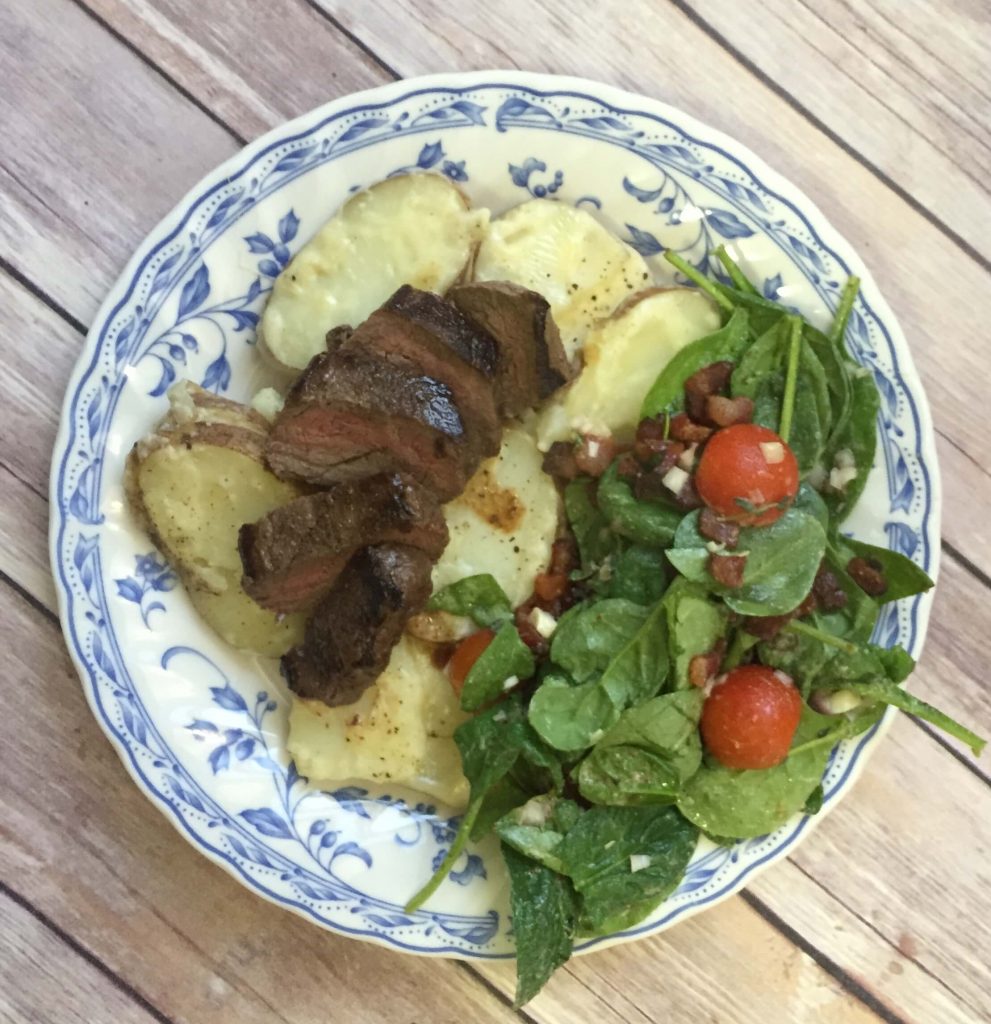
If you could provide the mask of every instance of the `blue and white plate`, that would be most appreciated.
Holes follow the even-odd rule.
[[[297,775],[285,752],[288,696],[273,663],[239,654],[221,643],[195,616],[181,587],[128,514],[121,489],[126,452],[164,415],[168,385],[184,376],[235,399],[247,399],[264,377],[255,348],[255,326],[275,276],[350,193],[401,169],[429,169],[455,179],[476,202],[498,213],[535,195],[586,207],[648,258],[660,281],[667,276],[660,250],[672,246],[697,265],[709,264],[712,247],[726,242],[765,295],[784,301],[824,325],[850,272],[864,279],[846,339],[855,357],[874,374],[882,396],[878,461],[850,530],[901,551],[934,575],[939,551],[939,490],[930,417],[902,332],[859,258],[808,199],[736,142],[660,102],[578,79],[493,71],[400,82],[337,101],[269,133],[206,177],[148,237],[104,302],[69,385],[53,461],[51,551],[65,635],[94,714],[137,783],[194,845],[251,889],[331,930],[417,953],[489,958],[512,956],[504,872],[497,850],[484,844],[466,856],[424,911],[407,915],[402,906],[443,856],[455,832],[453,813],[412,795],[357,782],[322,791]],[[773,834],[726,849],[701,844],[682,884],[648,922],[593,946],[655,932],[729,895],[809,833],[813,819],[798,816]],[[887,607],[877,630],[880,643],[899,642],[919,656],[930,602],[924,597]],[[877,731],[840,746],[827,772],[823,813],[838,804],[881,736]]]

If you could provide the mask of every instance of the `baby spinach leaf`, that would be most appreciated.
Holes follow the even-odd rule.
[[[846,719],[821,716],[806,706],[793,743],[793,751],[784,762],[774,767],[761,770],[734,770],[717,763],[706,764],[686,783],[678,799],[678,808],[687,819],[704,831],[728,837],[747,838],[760,836],[778,827],[803,808],[810,795],[819,784],[835,742],[849,733]]]
[[[824,792],[823,787],[820,783],[812,792],[807,799],[802,812],[811,816],[819,813],[822,807],[824,800]]]
[[[552,640],[550,652],[552,661],[568,672],[580,684],[600,674],[642,626],[648,615],[648,608],[623,599],[611,598],[583,604],[569,611],[560,619]]]
[[[716,332],[693,341],[678,352],[666,365],[648,392],[643,402],[640,413],[640,419],[654,416],[666,411],[678,411],[684,408],[684,383],[696,371],[712,363],[722,361],[737,361],[750,343],[747,312],[741,308],[734,310],[726,324]]]
[[[669,689],[682,690],[689,688],[689,664],[693,656],[710,652],[725,634],[728,615],[726,609],[710,600],[706,588],[682,578],[674,581],[661,601],[667,618],[671,668]]]
[[[642,920],[678,885],[695,848],[699,832],[671,807],[593,807],[584,813],[557,848],[564,867],[582,898],[581,931],[588,934],[605,934],[624,929]],[[631,861],[631,857],[647,859],[643,865]]]
[[[514,809],[523,805],[532,797],[543,790],[530,788],[522,784],[511,768],[509,773],[491,786],[484,796],[472,827],[470,838],[475,841],[489,834],[498,821]]]
[[[608,564],[608,574],[606,578],[595,583],[596,593],[601,597],[621,598],[643,606],[653,605],[662,596],[666,587],[668,567],[664,552],[660,549],[633,544],[612,555]]]
[[[664,548],[670,545],[683,512],[671,506],[652,501],[640,501],[635,497],[629,484],[618,475],[617,465],[615,461],[600,479],[597,494],[599,507],[612,530],[624,537],[647,546]]]
[[[572,801],[545,794],[533,798],[524,805],[513,810],[497,823],[496,832],[503,841],[519,852],[556,871],[563,872],[562,863],[556,852],[565,835],[583,813],[581,808]]]
[[[463,578],[439,590],[431,598],[427,605],[428,610],[442,610],[455,615],[471,617],[481,627],[494,628],[512,618],[513,612],[509,599],[491,574],[479,574]]]
[[[598,680],[572,685],[562,677],[551,674],[547,676],[534,693],[529,706],[529,719],[534,729],[546,743],[560,751],[575,752],[583,750],[595,743],[598,738],[615,723],[621,711]]]
[[[831,427],[824,446],[829,450],[834,450],[836,439],[845,426],[849,415],[852,394],[851,371],[858,366],[849,359],[842,347],[842,343],[835,343],[823,333],[805,322],[803,326],[803,341],[815,354],[822,366],[829,394],[831,415]]]
[[[558,967],[565,963],[571,956],[578,913],[578,901],[571,882],[566,878],[503,844],[503,852],[510,879],[510,910],[517,951],[517,983],[514,1005],[518,1008],[536,995]]]
[[[890,678],[877,677],[870,679],[850,681],[834,686],[838,689],[849,689],[866,699],[893,706],[932,724],[965,744],[979,757],[987,742],[945,713],[905,690]],[[904,662],[895,666],[895,671],[902,671]]]
[[[840,561],[847,563],[855,556],[879,562],[887,583],[887,589],[877,600],[882,604],[908,597],[927,591],[934,586],[933,581],[924,570],[902,554],[883,547],[873,545],[840,535],[833,540],[833,546]]]
[[[728,298],[735,309],[741,309],[747,312],[749,330],[752,338],[756,339],[764,334],[789,312],[783,306],[743,289],[738,289],[717,282],[715,286],[724,296]]]
[[[807,482],[803,482],[800,486],[792,507],[811,516],[827,531],[829,527],[829,511],[820,494]]]
[[[615,805],[628,805],[672,802],[681,784],[697,770],[701,761],[701,745],[698,732],[698,723],[704,698],[703,691],[692,689],[657,697],[624,712],[615,726],[609,730],[579,767],[578,780],[581,794],[593,803]]]
[[[851,394],[850,413],[846,423],[825,452],[824,458],[827,469],[831,467],[837,452],[843,450],[851,452],[858,474],[840,491],[825,487],[823,497],[835,521],[840,522],[847,516],[861,495],[873,464],[877,441],[877,419],[880,407],[880,397],[871,373],[865,368],[858,367],[851,375]]]
[[[517,680],[527,678],[533,673],[535,664],[533,653],[522,640],[513,622],[504,622],[497,630],[493,639],[473,664],[465,678],[460,700],[463,710],[472,711],[503,695],[505,682],[515,676]]]
[[[730,588],[718,583],[708,570],[709,555],[705,541],[698,529],[699,513],[694,512],[684,518],[676,533],[675,547],[668,551],[669,561],[687,578],[722,596],[728,607],[742,615],[765,616],[785,614],[798,606],[810,591],[826,547],[826,536],[820,524],[808,514],[791,508],[770,526],[745,528],[741,532],[736,552],[748,552],[741,587]]]
[[[636,632],[615,655],[606,666],[599,684],[609,695],[615,705],[621,709],[640,702],[658,693],[666,680],[668,672],[668,653],[666,611],[658,602],[649,612]]]
[[[620,539],[610,530],[607,517],[592,501],[591,490],[595,486],[591,480],[579,479],[568,483],[564,491],[564,502],[567,519],[578,544],[582,565],[589,569],[599,565],[620,546]]]

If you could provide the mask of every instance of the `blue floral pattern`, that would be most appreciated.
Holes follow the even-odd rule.
[[[56,573],[68,642],[101,721],[140,784],[190,837],[254,889],[334,930],[379,938],[404,949],[499,957],[511,952],[503,903],[465,914],[425,910],[406,915],[399,900],[385,897],[379,869],[387,849],[418,858],[424,871],[448,849],[456,821],[431,805],[348,785],[324,793],[299,777],[284,751],[285,703],[272,687],[261,687],[213,647],[215,659],[195,647],[157,647],[183,614],[177,594],[166,619],[151,617],[174,582],[158,557],[122,543],[120,511],[106,498],[119,477],[121,452],[160,414],[161,395],[180,374],[219,392],[246,392],[249,348],[266,293],[301,241],[302,223],[311,231],[326,213],[306,198],[303,182],[332,181],[338,197],[386,175],[412,169],[438,172],[511,205],[521,190],[599,209],[654,266],[663,247],[674,247],[696,266],[716,273],[711,250],[722,241],[745,246],[760,239],[775,255],[755,280],[767,297],[809,295],[828,313],[853,262],[848,250],[789,187],[705,137],[705,131],[661,105],[563,88],[548,79],[537,85],[477,77],[467,84],[390,86],[378,100],[350,106],[344,100],[255,145],[216,175],[150,239],[96,324],[71,389],[56,454]],[[853,309],[846,343],[882,391],[880,465],[889,501],[882,525],[889,544],[932,572],[938,551],[928,420],[912,394],[916,386],[893,321],[872,287],[866,288]],[[628,934],[654,930],[738,888],[756,869],[785,853],[807,830],[802,818],[769,836],[728,847],[701,847],[681,885],[656,918]],[[140,634],[167,673],[186,666],[204,695],[192,717],[162,716],[138,664],[124,655]],[[875,637],[884,644],[897,639],[918,654],[928,605],[924,598],[886,608]],[[842,793],[873,736],[841,746],[824,779],[826,808]],[[457,867],[454,892],[474,893],[501,877],[499,864],[473,849]],[[394,823],[386,847],[365,841],[384,820]],[[578,141],[593,159],[568,156]]]

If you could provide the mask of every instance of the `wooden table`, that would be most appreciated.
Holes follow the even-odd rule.
[[[99,303],[139,240],[201,175],[265,129],[334,97],[394,79],[442,69],[517,67],[582,74],[662,98],[738,138],[807,192],[866,259],[906,331],[933,406],[945,494],[942,573],[926,652],[911,687],[991,734],[991,330],[991,200],[991,10],[986,0],[765,0],[759,5],[720,0],[492,0],[461,5],[456,26],[450,5],[433,0],[264,0],[0,0],[0,343],[5,371],[0,379],[0,643],[7,654],[0,732],[0,1019],[21,1022],[448,1022],[521,1020],[557,1024],[675,1022],[972,1022],[991,1019],[991,770],[909,718],[900,719],[853,793],[792,857],[756,879],[746,891],[663,935],[575,960],[520,1014],[510,1009],[511,967],[410,958],[328,934],[253,896],[188,846],[132,784],[87,710],[56,621],[46,545],[49,459],[65,383]]]

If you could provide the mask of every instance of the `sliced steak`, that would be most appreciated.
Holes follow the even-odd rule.
[[[334,352],[344,345],[354,332],[353,328],[349,325],[344,324],[330,329],[327,333],[325,339],[325,347],[327,352]]]
[[[448,531],[437,497],[409,477],[396,473],[379,475],[363,480],[335,484],[327,491],[306,495],[274,510],[255,523],[242,526],[239,537],[239,548],[244,569],[243,588],[257,603],[276,612],[288,613],[309,608],[328,591],[354,552],[367,545],[394,542],[419,549],[432,559],[439,558],[448,540]]]
[[[491,338],[471,325],[453,305],[434,294],[405,285],[357,328],[343,346],[346,350],[373,352],[385,358],[411,363],[425,374],[445,384],[450,390],[461,413],[472,450],[478,461],[497,453],[500,445],[501,426],[496,406],[492,380],[497,363],[497,347]]]
[[[290,688],[301,697],[319,699],[332,706],[352,704],[381,674],[410,617],[425,605],[431,590],[431,558],[424,553],[410,547],[385,545],[366,548],[353,557],[316,609],[307,625],[303,643],[284,656],[281,664]]]
[[[572,379],[574,372],[567,358],[547,301],[535,292],[507,282],[476,282],[454,286],[446,296],[469,321],[492,337],[498,346],[498,363],[496,377],[496,396],[503,417],[514,416],[535,405]]]
[[[266,452],[268,464],[278,476],[322,485],[363,478],[383,472],[409,472],[444,501],[459,495],[478,462],[469,445],[461,414],[448,385],[410,365],[351,349],[317,355],[294,384],[270,432]]]

